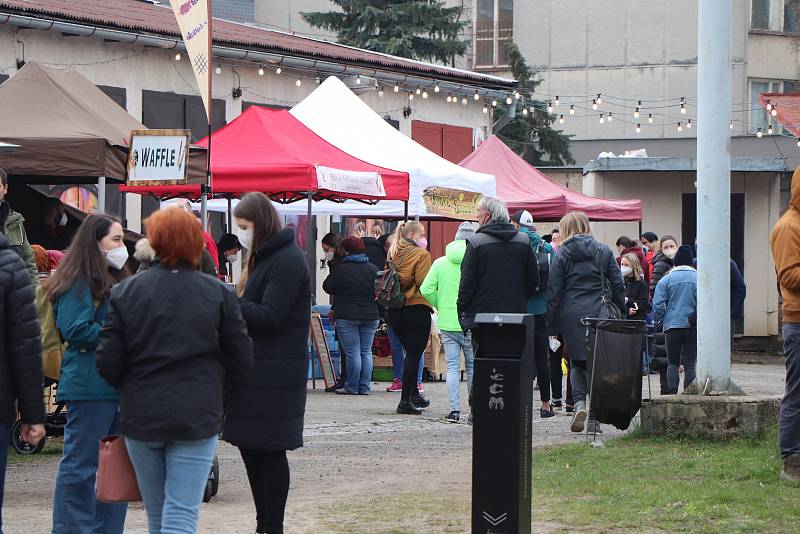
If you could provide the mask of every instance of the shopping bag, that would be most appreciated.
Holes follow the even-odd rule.
[[[100,439],[98,468],[96,483],[96,497],[99,502],[113,503],[142,501],[135,472],[128,453],[123,436],[113,435]]]

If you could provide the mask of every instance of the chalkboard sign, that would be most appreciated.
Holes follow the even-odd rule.
[[[335,376],[332,362],[327,342],[327,339],[320,314],[313,312],[311,320],[311,327],[310,331],[314,355],[312,357],[316,357],[318,360],[326,388],[334,385],[335,381]],[[312,378],[315,374],[312,360]]]

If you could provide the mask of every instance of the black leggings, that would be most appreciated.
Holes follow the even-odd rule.
[[[417,378],[419,369],[420,359],[427,346],[431,328],[431,312],[429,308],[423,305],[415,305],[396,309],[389,310],[389,324],[405,349],[403,376],[403,389],[401,395],[401,401],[408,401],[419,395],[417,387]]]
[[[546,315],[535,315],[535,337],[534,352],[537,382],[539,386],[541,402],[549,402],[551,398],[550,393],[551,386],[550,367],[548,359],[549,349],[549,341],[546,329]]]
[[[285,451],[259,451],[240,449],[245,464],[255,505],[257,517],[256,534],[282,534],[285,508],[289,489],[290,475],[288,462]]]

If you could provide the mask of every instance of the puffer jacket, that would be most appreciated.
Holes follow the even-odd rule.
[[[366,254],[353,254],[345,257],[339,267],[331,272],[323,283],[323,291],[335,297],[336,305],[335,315],[337,319],[360,321],[378,320],[379,316],[378,306],[375,300],[374,284],[378,268],[371,262]]]
[[[409,239],[403,239],[399,245],[399,249],[394,257],[388,258],[395,263],[401,287],[405,296],[405,307],[420,305],[430,307],[430,303],[421,295],[420,288],[431,266],[431,258],[428,252]]]
[[[652,273],[649,285],[649,291],[651,300],[654,296],[658,282],[673,268],[673,260],[665,255],[661,252],[660,252],[654,256],[653,261]]]
[[[36,267],[34,255],[26,234],[24,227],[25,218],[22,215],[12,210],[8,202],[0,202],[0,232],[6,238],[8,247],[19,255],[28,271],[30,280],[34,287],[39,285],[38,272]]]
[[[664,331],[681,328],[691,328],[696,326],[697,302],[697,273],[694,268],[687,266],[678,266],[660,280],[657,286],[653,302],[654,318],[656,322],[662,322]]]
[[[22,421],[31,424],[44,423],[45,413],[43,401],[43,385],[40,329],[34,299],[34,290],[30,282],[28,272],[20,258],[11,248],[4,236],[0,235],[0,310],[4,310],[0,319],[0,381],[0,422],[11,425],[15,420],[17,405],[20,410]]]
[[[447,244],[445,256],[435,260],[420,289],[423,296],[436,310],[438,315],[438,325],[440,330],[450,332],[462,332],[458,316],[457,302],[461,277],[461,266],[466,250],[466,240],[457,240]]]

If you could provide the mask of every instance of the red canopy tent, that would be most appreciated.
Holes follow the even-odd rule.
[[[531,212],[536,220],[558,220],[570,211],[584,211],[592,221],[640,221],[642,217],[641,200],[615,200],[592,197],[560,185],[523,160],[496,136],[491,136],[458,165],[475,171],[495,174],[497,182],[497,196],[507,203],[510,211],[523,209]]]
[[[212,173],[211,196],[238,196],[251,191],[263,192],[279,202],[289,202],[308,198],[309,193],[316,199],[355,199],[368,201],[385,200],[409,200],[409,173],[374,166],[355,158],[326,142],[287,111],[251,106],[238,117],[212,135]],[[359,194],[346,191],[335,191],[319,187],[318,166],[344,173],[379,173],[386,196]],[[128,186],[120,189],[125,192],[154,195],[163,198],[183,197],[200,198],[200,185],[173,186]],[[208,147],[208,137],[196,143],[201,146]]]
[[[769,112],[783,128],[790,132],[794,136],[800,138],[800,93],[796,92],[788,93],[761,93],[758,98],[759,104]]]

